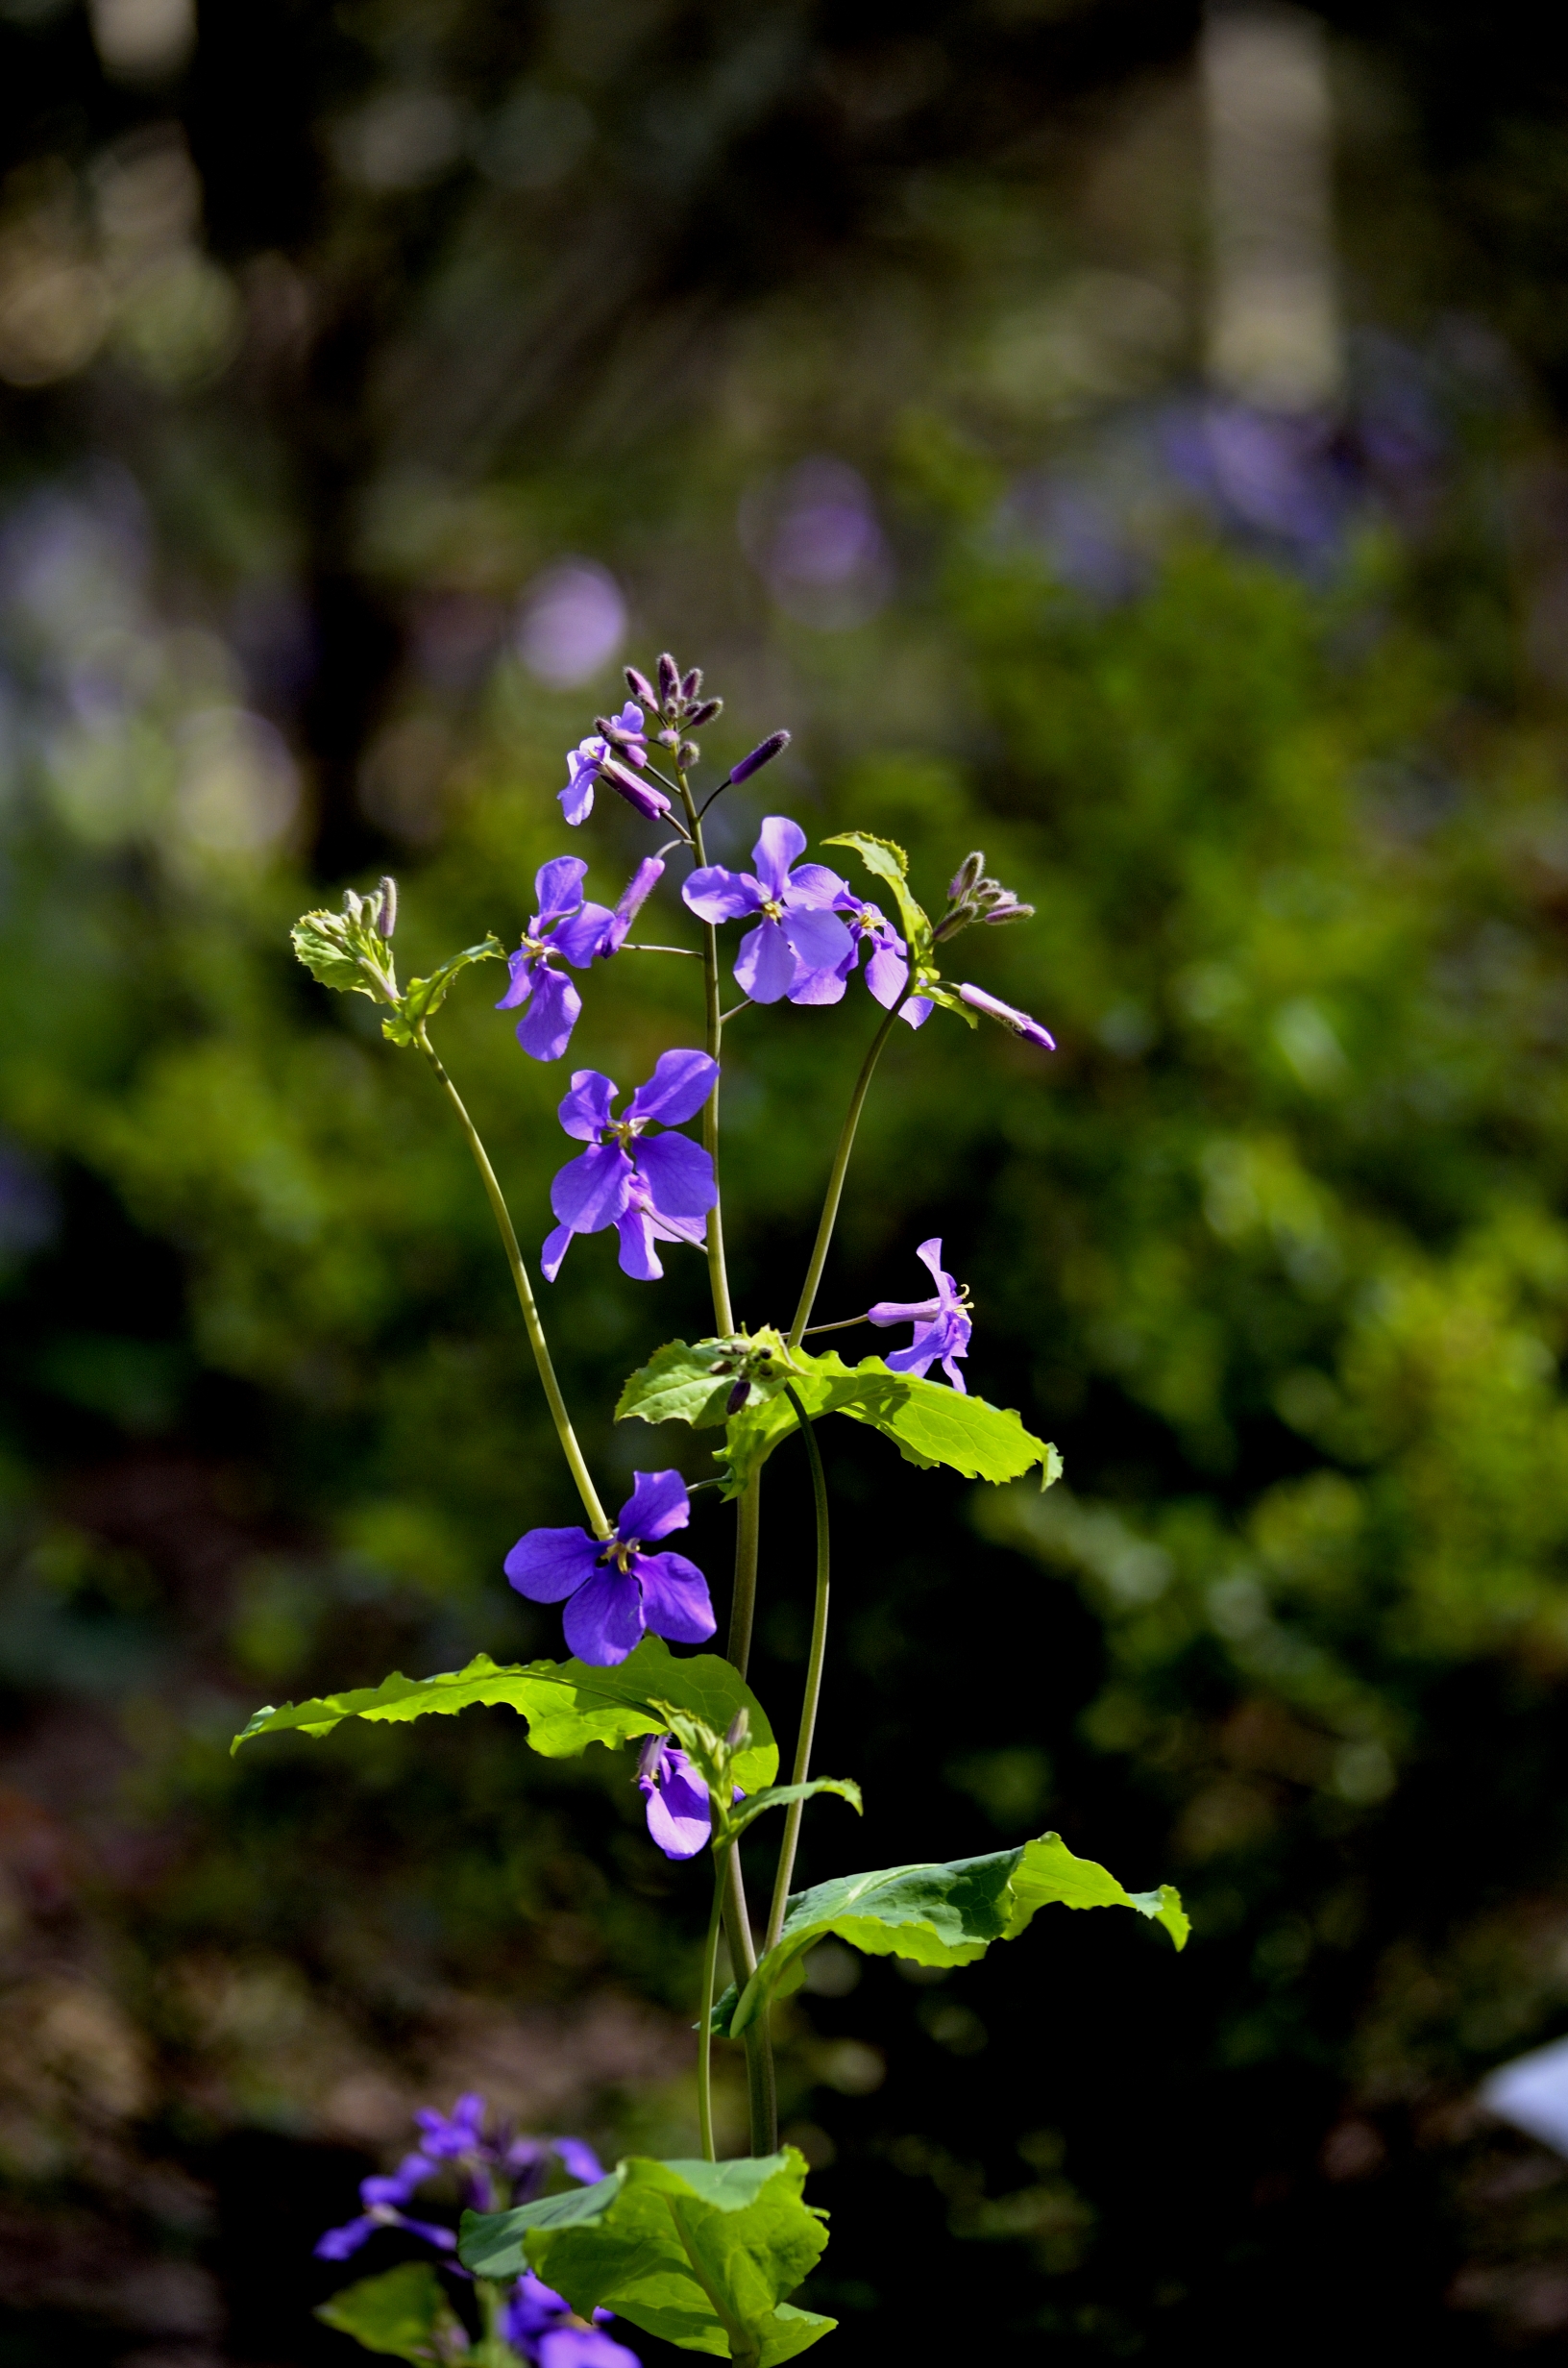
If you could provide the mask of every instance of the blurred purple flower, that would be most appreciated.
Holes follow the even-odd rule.
[[[849,953],[839,967],[837,975],[845,982],[859,964],[862,952],[869,949],[864,974],[869,992],[886,1008],[893,1008],[906,986],[909,974],[906,944],[877,905],[862,900],[846,887],[834,900],[834,908],[850,931],[852,942]],[[915,1029],[924,1024],[934,1006],[927,998],[912,997],[900,1007],[899,1016]]]
[[[364,2212],[348,2223],[326,2232],[313,2248],[315,2257],[339,2261],[350,2257],[380,2227],[396,2228],[420,2237],[446,2251],[454,2250],[456,2239],[452,2230],[409,2218],[403,2209],[419,2186],[433,2176],[438,2166],[420,2152],[406,2157],[395,2176],[371,2176],[360,2183],[359,2194]]]
[[[695,1565],[675,1551],[648,1555],[642,1545],[687,1525],[690,1509],[686,1486],[676,1470],[635,1475],[634,1493],[622,1508],[613,1535],[600,1540],[583,1528],[537,1529],[524,1535],[504,1560],[508,1582],[531,1602],[567,1602],[562,1625],[571,1652],[593,1666],[610,1666],[624,1661],[648,1629],[671,1641],[698,1642],[713,1635],[716,1625],[706,1580]]]
[[[870,489],[857,470],[832,457],[817,456],[803,460],[782,478],[753,488],[743,502],[739,522],[742,544],[779,605],[797,620],[822,630],[845,629],[867,621],[885,601],[892,584],[892,566]]]
[[[939,1358],[950,1383],[960,1394],[967,1394],[967,1384],[952,1361],[967,1356],[972,1328],[971,1316],[954,1278],[941,1267],[942,1240],[936,1236],[919,1246],[916,1254],[931,1272],[938,1286],[936,1296],[915,1303],[877,1302],[869,1311],[867,1320],[881,1328],[910,1320],[917,1327],[910,1346],[891,1352],[884,1360],[889,1370],[924,1376],[930,1365]]]
[[[318,2258],[346,2259],[381,2227],[397,2228],[450,2253],[457,2242],[451,2229],[410,2218],[403,2209],[419,2186],[453,2165],[462,2173],[466,2200],[477,2209],[492,2210],[527,2200],[543,2186],[554,2160],[574,2179],[588,2184],[604,2176],[597,2156],[582,2140],[567,2136],[540,2139],[501,2133],[485,2136],[486,2105],[483,2097],[470,2093],[458,2098],[450,2116],[427,2108],[413,2115],[422,2134],[418,2151],[405,2157],[395,2175],[366,2178],[359,2187],[363,2213],[341,2227],[328,2231],[313,2249]]]
[[[535,677],[554,688],[566,689],[587,680],[616,655],[624,641],[627,622],[625,601],[613,576],[596,562],[570,558],[543,572],[526,593],[518,632],[518,649],[525,664]]]
[[[734,966],[734,978],[753,1002],[772,1003],[785,997],[797,1003],[833,1003],[844,997],[845,978],[840,968],[853,951],[852,936],[831,907],[847,890],[845,881],[822,866],[797,864],[807,843],[804,831],[787,817],[765,818],[753,853],[756,873],[747,875],[713,865],[693,871],[682,891],[684,902],[702,919],[713,924],[759,915],[758,925],[744,937]]]
[[[546,2286],[533,2271],[527,2271],[517,2282],[504,2313],[503,2330],[507,2342],[536,2368],[642,2368],[637,2356],[600,2331],[612,2322],[613,2314],[602,2308],[595,2309],[591,2326],[577,2318],[562,2296]]]
[[[703,1245],[705,1217],[718,1198],[711,1158],[703,1147],[672,1131],[649,1137],[645,1130],[654,1121],[669,1129],[695,1116],[710,1096],[719,1067],[706,1053],[676,1049],[662,1054],[649,1080],[637,1089],[622,1119],[611,1117],[611,1106],[621,1090],[600,1072],[576,1072],[558,1110],[563,1130],[592,1147],[556,1172],[550,1195],[558,1224],[543,1244],[541,1263],[546,1279],[555,1279],[573,1236],[617,1226],[621,1270],[638,1279],[659,1279],[664,1272],[654,1248],[655,1240]]]
[[[961,999],[973,1008],[992,1018],[1014,1033],[1049,1050],[1056,1050],[1055,1040],[1040,1023],[977,987],[963,982],[957,989]]]

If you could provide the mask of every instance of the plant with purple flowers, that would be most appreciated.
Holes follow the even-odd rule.
[[[575,1235],[616,1229],[621,1270],[642,1283],[660,1279],[659,1244],[704,1249],[715,1329],[706,1340],[665,1342],[625,1384],[615,1415],[718,1434],[717,1474],[691,1483],[675,1468],[644,1474],[612,1522],[566,1408],[519,1237],[483,1146],[429,1039],[429,1023],[465,966],[502,955],[494,935],[403,989],[395,974],[393,883],[297,924],[295,950],[322,983],[380,1000],[387,1041],[421,1052],[467,1142],[494,1214],[549,1409],[585,1517],[580,1526],[528,1526],[505,1557],[505,1577],[532,1604],[561,1604],[568,1661],[502,1666],[480,1654],[466,1669],[258,1712],[240,1737],[505,1703],[524,1716],[530,1747],[550,1756],[638,1743],[635,1784],[652,1843],[673,1862],[709,1860],[712,1881],[697,2015],[696,2102],[700,2158],[625,2158],[607,2174],[578,2141],[487,2135],[479,2099],[420,2117],[420,2150],[361,2188],[361,2213],[321,2242],[338,2259],[386,2228],[452,2254],[452,2231],[408,2215],[416,2191],[443,2166],[462,2181],[467,2207],[451,2269],[478,2298],[484,2368],[625,2368],[631,2356],[601,2330],[608,2310],[681,2346],[769,2368],[816,2342],[834,2323],[790,2301],[826,2242],[821,2214],[803,2201],[804,2160],[778,2141],[770,2012],[823,1937],[938,1967],[961,1965],[1019,1934],[1045,1906],[1129,1908],[1185,1945],[1188,1920],[1169,1885],[1136,1893],[1052,1834],[981,1857],[847,1874],[792,1892],[801,1817],[810,1799],[830,1792],[860,1810],[856,1785],[810,1772],[828,1649],[831,1505],[815,1426],[836,1413],[883,1433],[907,1462],[995,1484],[1061,1472],[1056,1449],[965,1384],[974,1314],[935,1236],[915,1249],[936,1288],[918,1302],[881,1301],[840,1322],[812,1321],[863,1109],[895,1020],[917,1028],[938,1008],[974,1028],[984,1017],[1039,1051],[1054,1048],[1048,1030],[983,987],[943,974],[948,950],[967,929],[1025,920],[1033,909],[966,855],[934,920],[916,899],[902,850],[864,831],[826,841],[855,855],[882,904],[808,856],[805,831],[784,814],[763,820],[748,872],[708,862],[703,824],[712,800],[783,755],[790,735],[771,732],[698,802],[696,738],[723,705],[666,654],[650,678],[628,668],[629,701],[568,755],[567,822],[583,824],[600,780],[671,836],[643,861],[614,910],[586,902],[580,858],[547,862],[500,1008],[520,1010],[519,1038],[534,1059],[560,1058],[583,1009],[569,972],[626,950],[698,957],[702,965],[701,1048],[669,1048],[619,1114],[620,1089],[599,1069],[576,1070],[559,1108],[564,1132],[584,1147],[555,1173],[540,1269],[552,1282]],[[789,1322],[740,1328],[730,1302],[718,1155],[725,1029],[750,1008],[839,1005],[857,968],[881,1013],[830,1152],[817,1233]],[[757,1596],[763,1466],[797,1438],[812,1496],[816,1579],[803,1701],[787,1782],[765,1710],[746,1682]],[[429,2264],[405,2265],[377,2282],[376,2308],[332,2318],[373,2348],[433,2363],[470,2344]],[[662,1542],[691,1526],[693,1493],[708,1487],[738,1508],[724,1655],[697,1651],[717,1630],[708,1582],[698,1563]],[[744,2046],[751,2134],[746,2158],[717,2161],[711,2076],[715,2043]],[[689,865],[680,906],[700,925],[700,947],[635,944],[631,924],[678,850]],[[766,1912],[752,1918],[740,1845],[776,1809],[783,1823]],[[912,1324],[909,1344],[849,1364],[805,1344],[826,1331]],[[723,1010],[721,931],[741,925],[731,968],[746,1000]],[[719,1995],[721,1939],[735,1978]],[[677,1130],[700,1117],[700,1143]]]

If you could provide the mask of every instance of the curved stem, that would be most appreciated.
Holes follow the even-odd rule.
[[[753,2156],[767,2156],[778,2150],[776,2086],[769,2017],[763,2013],[747,2029],[744,2036],[747,2076],[750,2149]],[[755,1971],[757,1960],[747,1903],[738,1846],[730,1846],[724,1872],[724,1924],[737,1982],[742,1988]]]
[[[823,1673],[830,1588],[829,1517],[825,1476],[813,1426],[796,1393],[787,1384],[785,1394],[794,1407],[807,1451],[813,1487],[816,1533],[816,1571],[814,1612],[804,1696],[791,1782],[798,1785],[807,1782]],[[804,1803],[798,1800],[788,1805],[764,1947],[764,1953],[777,1943],[785,1917]]]
[[[859,1073],[836,1148],[817,1237],[789,1338],[790,1348],[798,1346],[809,1322],[831,1240],[860,1116],[880,1054],[910,988],[907,984],[904,993],[887,1013],[872,1041]]]
[[[704,1951],[700,2010],[698,2022],[698,2100],[700,2139],[704,2159],[717,2160],[713,2123],[711,2075],[712,2035],[711,2026],[716,1988],[717,1954],[724,1891],[725,1862],[733,1853],[733,1842],[715,1858],[714,1887]]]
[[[451,1103],[478,1170],[502,1242],[540,1377],[559,1441],[593,1531],[600,1538],[610,1536],[611,1527],[596,1491],[568,1413],[551,1360],[527,1270],[503,1196],[482,1143],[456,1090],[421,1025],[416,1040]]]
[[[760,1536],[760,1503],[761,1468],[752,1474],[738,1501],[734,1589],[725,1657],[745,1679],[747,1671],[754,1618]]]

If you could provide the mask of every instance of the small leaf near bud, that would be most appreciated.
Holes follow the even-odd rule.
[[[772,734],[756,747],[732,769],[728,778],[729,784],[735,785],[744,781],[776,757],[790,742],[792,736],[788,730],[781,729]]]
[[[674,698],[679,686],[679,672],[675,660],[668,652],[659,656],[656,667],[659,688],[659,704],[667,704]]]
[[[383,940],[390,941],[395,933],[398,905],[398,892],[395,878],[384,875],[380,883],[380,902],[376,925],[379,933]]]
[[[642,703],[646,706],[652,707],[658,704],[657,696],[648,678],[636,668],[628,665],[624,670],[625,681],[634,699]]]
[[[715,697],[698,704],[688,712],[686,722],[691,730],[698,730],[717,718],[723,708],[723,698]]]

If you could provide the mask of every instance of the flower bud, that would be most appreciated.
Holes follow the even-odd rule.
[[[1035,917],[1035,907],[1007,895],[983,914],[982,918],[989,925]]]
[[[956,904],[968,900],[983,874],[985,860],[983,851],[976,851],[968,854],[949,886],[949,900]]]
[[[600,774],[647,820],[657,821],[670,812],[671,802],[668,797],[612,757],[600,760]]]
[[[715,697],[698,705],[689,712],[686,718],[687,726],[694,730],[700,730],[723,711],[723,702],[722,698]]]
[[[792,736],[788,730],[781,729],[772,734],[734,766],[728,777],[728,784],[736,785],[744,781],[778,755],[789,744]]]
[[[725,1402],[725,1417],[734,1416],[743,1410],[749,1396],[750,1384],[748,1379],[742,1375],[733,1385]]]
[[[385,875],[380,882],[380,901],[377,919],[377,927],[381,938],[386,941],[391,941],[395,930],[397,918],[398,893],[395,878]]]
[[[343,909],[345,917],[357,924],[362,916],[362,900],[353,890],[344,890]]]
[[[679,686],[681,698],[689,703],[697,699],[700,692],[702,680],[702,672],[700,668],[693,668],[682,678]]]
[[[948,912],[933,932],[933,943],[945,942],[955,936],[981,917],[979,908],[973,901],[964,901]]]
[[[649,707],[656,706],[658,703],[653,687],[639,670],[629,665],[624,669],[625,681],[634,699]]]
[[[725,1733],[725,1741],[732,1750],[744,1747],[749,1737],[749,1717],[747,1709],[744,1705],[736,1714]]]
[[[658,704],[667,704],[674,698],[679,686],[679,672],[675,660],[668,652],[659,656],[656,667],[659,688]]]
[[[690,770],[699,761],[700,753],[698,745],[695,741],[686,740],[681,742],[676,758],[677,766],[683,770]]]

